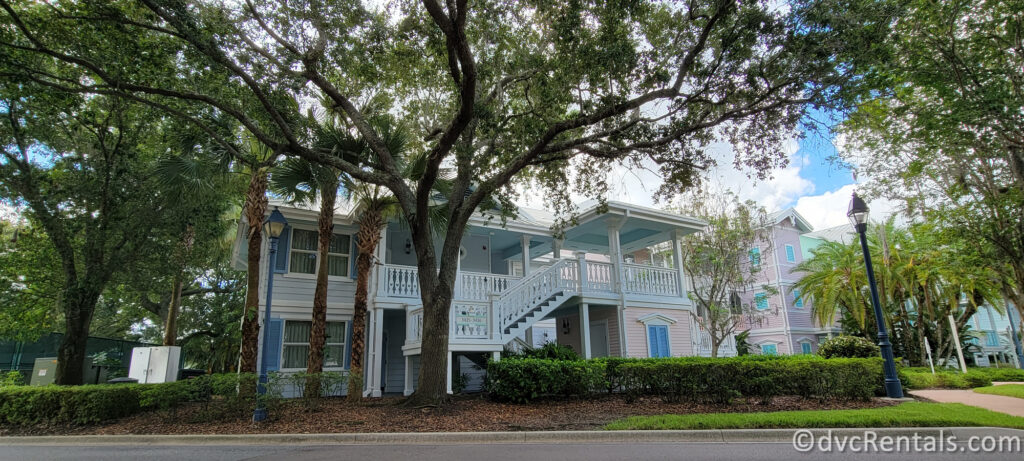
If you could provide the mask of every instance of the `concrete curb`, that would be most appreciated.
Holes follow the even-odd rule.
[[[653,443],[792,443],[795,433],[805,429],[741,429],[737,430],[593,431],[499,432],[378,433],[296,434],[184,435],[86,435],[64,436],[22,436],[0,437],[0,445],[247,445],[350,445],[357,444],[424,445],[477,444],[584,443],[648,442]],[[955,428],[863,428],[807,429],[816,437],[827,435],[830,431],[834,437],[861,435],[871,430],[880,437],[887,436],[953,436],[962,443],[975,436],[1012,436],[1024,439],[1024,430],[989,427],[959,427]]]

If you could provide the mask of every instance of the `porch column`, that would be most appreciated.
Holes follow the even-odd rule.
[[[585,359],[590,359],[592,356],[590,341],[589,318],[589,305],[586,303],[581,303],[579,310],[579,315],[581,326],[581,349],[583,350]]]
[[[587,275],[587,267],[585,258],[586,254],[583,250],[575,252],[575,256],[578,262],[579,291],[582,295],[586,291],[588,278]]]
[[[552,251],[554,259],[561,259],[561,252],[563,243],[563,239],[555,238],[552,243]]]
[[[497,361],[499,361],[500,360],[501,352],[499,351],[492,351],[492,360]]]
[[[411,356],[406,355],[404,358],[404,362],[405,366],[404,371],[404,383],[403,396],[410,396],[413,392],[413,379],[411,369]]]
[[[530,241],[531,239],[529,235],[522,235],[521,239],[522,251],[523,277],[529,275],[530,271]]]
[[[679,297],[687,297],[686,279],[682,261],[682,246],[678,230],[673,230],[671,234],[673,243],[673,264],[677,272]]]
[[[381,231],[381,240],[377,246],[376,263],[370,272],[373,276],[370,286],[376,286],[376,290],[369,299],[374,299],[382,293],[386,293],[386,285],[387,281],[385,277],[386,272],[384,266],[387,261],[387,225]]]
[[[622,267],[623,257],[621,251],[621,247],[619,231],[624,223],[622,220],[613,218],[608,220],[608,236],[610,257],[614,268],[613,281],[613,287],[616,293],[623,293]]]
[[[454,353],[450,351],[447,354],[447,377],[446,381],[447,391],[448,394],[453,394],[452,380],[453,372],[453,365]]]
[[[381,380],[381,369],[383,358],[383,325],[384,321],[383,316],[383,309],[376,309],[373,313],[374,321],[373,350],[373,374],[371,377],[371,397],[382,397]]]
[[[372,377],[376,368],[375,358],[377,353],[374,348],[376,331],[376,318],[375,314],[376,310],[368,310],[366,322],[364,357],[363,397],[368,397],[371,395],[373,386]]]

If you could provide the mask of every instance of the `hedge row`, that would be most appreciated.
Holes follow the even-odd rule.
[[[494,400],[525,403],[544,396],[582,397],[601,392],[621,392],[631,399],[641,395],[655,395],[669,401],[685,400],[724,403],[738,397],[753,397],[766,401],[777,395],[795,395],[826,400],[863,399],[882,393],[884,381],[881,358],[828,359],[812,356],[746,356],[731,358],[703,358],[699,357],[644,359],[607,358],[590,360],[564,361],[533,359],[506,359],[488,364],[485,388]]]

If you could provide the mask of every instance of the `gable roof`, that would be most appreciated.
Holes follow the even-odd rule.
[[[786,218],[791,218],[795,226],[803,233],[810,232],[814,230],[807,220],[800,215],[794,208],[790,208],[783,210],[774,212],[767,215],[773,224],[781,224]]]
[[[844,243],[851,243],[856,233],[852,224],[848,223],[804,234],[803,236],[828,241]]]

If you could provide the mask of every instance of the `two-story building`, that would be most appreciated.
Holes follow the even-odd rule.
[[[458,273],[450,312],[449,385],[454,376],[467,375],[470,387],[479,386],[481,370],[488,358],[498,358],[505,347],[545,333],[561,344],[568,345],[584,357],[620,356],[641,357],[702,355],[710,345],[690,317],[693,310],[679,259],[679,238],[703,229],[704,222],[664,211],[612,201],[602,213],[596,202],[581,204],[578,219],[557,238],[553,232],[554,216],[542,210],[521,208],[516,217],[503,223],[483,212],[472,219],[462,241]],[[420,341],[424,334],[415,255],[409,230],[399,222],[392,222],[384,230],[370,277],[369,312],[366,324],[365,395],[414,392],[420,364]],[[260,319],[269,329],[269,343],[260,349],[269,355],[270,369],[282,372],[305,372],[317,265],[316,210],[273,200],[268,210],[279,209],[288,221],[273,268],[266,257],[261,258],[261,301],[266,298],[266,279],[273,277],[270,319]],[[335,235],[328,256],[328,317],[325,371],[341,371],[348,368],[355,283],[355,241],[357,211],[342,206],[335,216]],[[636,260],[635,254],[649,254],[648,248],[670,245],[672,261]],[[244,238],[246,223],[241,222],[234,257],[236,267],[244,268],[246,260]],[[540,321],[546,327],[542,332],[530,331]],[[264,238],[264,256],[269,246]]]

